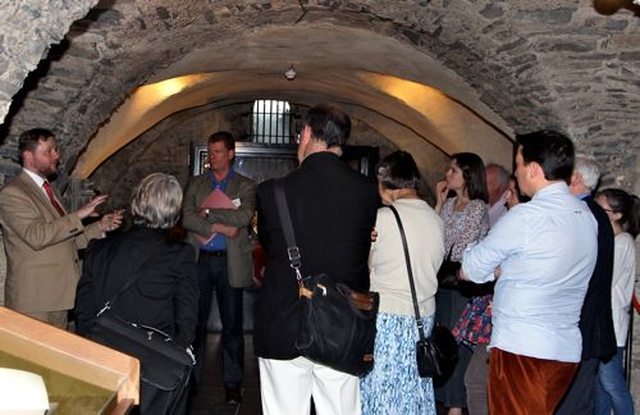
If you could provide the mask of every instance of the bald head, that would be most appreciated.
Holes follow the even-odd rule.
[[[503,166],[491,163],[485,167],[487,185],[489,196],[489,204],[493,205],[500,200],[501,197],[508,188],[510,174]]]

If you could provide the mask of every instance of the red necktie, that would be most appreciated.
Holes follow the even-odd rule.
[[[60,216],[64,216],[65,212],[61,205],[58,203],[53,194],[50,185],[48,181],[43,182],[43,188],[44,188],[52,204],[57,211],[60,215]]]

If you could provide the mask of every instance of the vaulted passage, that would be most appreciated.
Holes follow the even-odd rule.
[[[449,155],[461,151],[477,152],[485,161],[512,167],[513,135],[546,127],[562,130],[574,139],[579,152],[594,155],[604,168],[603,187],[618,186],[640,194],[639,162],[640,106],[640,9],[629,1],[569,1],[546,2],[481,0],[388,1],[384,0],[248,0],[244,1],[78,0],[67,1],[23,0],[4,6],[0,13],[3,35],[0,40],[0,187],[18,173],[17,135],[28,128],[43,127],[56,131],[62,155],[59,184],[71,206],[76,206],[96,190],[111,194],[112,206],[127,205],[131,186],[153,170],[174,174],[184,184],[191,173],[192,149],[215,130],[228,129],[245,142],[253,139],[251,116],[255,99],[282,100],[292,105],[292,136],[305,109],[321,102],[334,102],[354,118],[353,145],[378,147],[381,157],[399,147],[413,154],[429,187],[442,177]],[[0,276],[4,277],[4,257],[0,262]],[[283,76],[291,68],[296,76]]]

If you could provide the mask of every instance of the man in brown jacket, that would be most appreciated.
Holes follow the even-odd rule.
[[[82,219],[96,215],[96,208],[106,200],[106,195],[98,196],[74,212],[68,212],[64,209],[61,196],[47,179],[56,175],[59,157],[55,135],[47,129],[32,129],[21,134],[18,145],[23,171],[0,191],[0,224],[3,230],[3,238],[8,265],[5,293],[5,306],[58,327],[66,329],[68,310],[73,309],[77,282],[80,274],[78,250],[85,247],[90,239],[104,237],[105,232],[113,230],[120,226],[122,219],[122,212],[116,212],[104,215],[100,220],[87,226],[83,226]]]

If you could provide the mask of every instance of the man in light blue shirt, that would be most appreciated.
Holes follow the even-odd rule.
[[[491,349],[489,376],[489,413],[500,414],[522,413],[552,414],[570,383],[581,356],[581,335],[578,325],[581,308],[597,256],[597,224],[585,203],[577,199],[570,192],[567,183],[571,176],[574,158],[574,146],[564,135],[551,131],[542,131],[518,137],[515,174],[521,191],[532,198],[530,202],[516,206],[503,217],[483,240],[468,249],[463,258],[461,277],[480,284],[497,279],[493,303]]]

